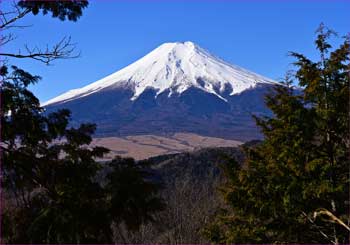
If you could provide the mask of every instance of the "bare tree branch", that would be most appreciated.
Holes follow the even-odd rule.
[[[314,212],[314,219],[321,215],[324,215],[328,217],[330,222],[335,223],[337,223],[342,226],[347,230],[350,231],[350,227],[348,226],[341,220],[332,213],[326,209],[322,208]]]
[[[0,12],[0,21],[1,23],[0,28],[2,31],[10,28],[19,27],[25,27],[27,26],[12,25],[13,23],[27,15],[27,14],[31,12],[29,9],[23,10],[16,8],[17,11],[4,12]],[[16,13],[14,17],[13,14],[13,13]],[[9,18],[11,19],[8,19]]]
[[[305,212],[302,212],[303,215],[307,218],[309,222],[313,224],[315,228],[319,231],[322,236],[323,236],[333,244],[336,244],[336,242],[334,241],[324,233],[314,221],[314,220],[309,217]]]
[[[74,52],[76,45],[72,43],[70,37],[65,37],[54,45],[50,47],[47,44],[46,48],[30,47],[28,45],[24,45],[23,51],[19,50],[16,52],[6,52],[0,53],[0,60],[4,60],[7,58],[20,58],[18,59],[30,58],[44,63],[48,65],[53,61],[57,59],[61,59],[76,58],[80,56],[79,51],[78,53]],[[12,4],[12,9],[3,11],[0,10],[0,30],[2,31],[2,35],[0,37],[0,47],[1,47],[17,38],[13,33],[5,34],[3,32],[11,28],[24,28],[32,25],[20,25],[17,21],[21,19],[31,12],[31,8],[22,9],[14,0]]]
[[[29,45],[25,45],[25,53],[21,53],[20,49],[18,53],[0,53],[0,56],[3,56],[17,58],[31,58],[35,60],[37,60],[46,64],[49,65],[53,60],[60,59],[76,58],[80,56],[80,53],[74,54],[74,51],[76,46],[75,44],[71,42],[71,37],[64,37],[64,38],[52,47],[50,49],[48,46],[43,50],[37,47],[31,48],[27,46]]]
[[[12,41],[16,39],[16,36],[12,33],[6,35],[0,36],[0,46],[3,46]]]

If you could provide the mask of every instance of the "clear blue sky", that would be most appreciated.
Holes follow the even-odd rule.
[[[53,66],[47,66],[41,63],[30,60],[23,61],[13,60],[13,63],[43,77],[42,81],[36,85],[32,89],[42,102],[58,95],[68,90],[86,85],[114,72],[137,60],[164,42],[183,41],[192,41],[225,60],[276,80],[283,77],[286,71],[291,68],[292,59],[286,56],[288,51],[297,51],[313,58],[317,58],[313,43],[315,30],[322,21],[342,35],[350,32],[349,14],[350,10],[350,1],[276,1],[204,1],[196,0],[176,1],[164,0],[142,1],[92,0],[81,19],[75,23],[39,16],[25,18],[22,23],[34,26],[18,31],[18,39],[4,47],[5,51],[16,50],[26,43],[33,46],[43,46],[54,43],[66,35],[71,36],[81,53],[81,57],[77,59],[55,61]],[[1,4],[6,8],[7,0]]]

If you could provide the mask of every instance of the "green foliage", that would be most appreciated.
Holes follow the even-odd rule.
[[[66,0],[42,1],[22,0],[18,2],[18,6],[26,10],[31,12],[35,15],[39,14],[41,10],[44,16],[50,12],[51,12],[53,18],[58,18],[63,21],[67,19],[70,21],[77,21],[82,15],[82,10],[88,6],[88,0]]]
[[[152,173],[147,170],[150,163],[137,163],[132,159],[115,158],[110,164],[111,170],[107,176],[106,185],[102,185],[96,178],[103,166],[95,160],[109,151],[102,147],[91,147],[92,135],[96,129],[94,124],[83,124],[76,128],[70,128],[68,124],[70,114],[69,110],[62,110],[48,114],[40,106],[38,99],[28,90],[27,86],[38,81],[40,77],[34,76],[14,66],[10,74],[7,68],[2,67],[3,82],[1,88],[1,95],[3,99],[3,109],[1,113],[3,164],[4,179],[2,184],[9,196],[9,203],[16,204],[7,206],[3,217],[4,237],[8,243],[112,243],[112,224],[125,223],[129,229],[136,230],[140,225],[149,221],[154,221],[153,213],[163,209],[163,204],[157,195],[160,185],[152,180]]]
[[[246,148],[246,164],[241,166],[234,162],[226,166],[227,183],[220,189],[229,207],[216,217],[215,222],[205,230],[206,236],[216,243],[349,243],[348,231],[341,226],[326,219],[315,219],[313,215],[318,209],[325,208],[348,224],[349,220],[349,156],[348,152],[349,146],[349,40],[345,39],[343,44],[337,49],[330,51],[331,47],[328,41],[333,32],[321,25],[316,41],[316,46],[320,53],[321,60],[316,63],[297,53],[290,53],[296,60],[295,65],[299,68],[294,75],[303,89],[303,93],[290,86],[292,81],[288,78],[285,84],[277,87],[266,99],[266,103],[275,116],[271,118],[256,118],[257,124],[261,129],[266,139],[255,148]]]
[[[1,65],[0,69],[1,83],[0,91],[1,105],[1,149],[2,157],[1,186],[5,196],[5,203],[1,218],[2,226],[2,243],[113,243],[113,225],[124,222],[129,229],[137,230],[141,224],[154,220],[153,214],[163,208],[163,204],[157,194],[160,185],[152,180],[152,173],[147,171],[149,165],[136,162],[132,159],[114,159],[111,164],[112,169],[105,180],[100,182],[98,178],[105,169],[103,164],[96,160],[110,151],[102,147],[91,146],[92,136],[96,128],[94,124],[82,124],[77,128],[69,127],[70,112],[64,109],[50,113],[46,112],[28,86],[37,83],[41,78],[14,66]],[[25,10],[5,24],[9,25],[30,12],[36,15],[41,11],[44,15],[51,12],[53,17],[75,21],[82,15],[82,10],[88,5],[87,1],[19,1],[16,6]],[[56,45],[56,49],[49,54],[38,54],[47,59],[47,63],[53,59],[65,57],[71,51],[63,52],[70,43],[64,43],[62,47]],[[42,61],[31,54],[24,56],[9,55],[18,58],[31,58]]]
[[[108,165],[113,169],[107,176],[108,183],[106,188],[111,195],[111,207],[110,214],[117,218],[114,221],[118,223],[124,222],[126,226],[129,230],[137,230],[140,225],[154,220],[153,213],[164,209],[164,203],[156,196],[161,187],[160,183],[153,179],[154,177],[149,168],[151,162],[143,161],[136,163],[134,159],[130,158],[123,158],[117,157]]]
[[[78,129],[68,128],[69,111],[63,110],[47,115],[43,112],[36,97],[27,89],[28,85],[38,81],[40,77],[34,76],[16,67],[12,67],[12,73],[3,72],[3,81],[0,94],[3,99],[3,110],[1,115],[2,135],[2,146],[4,161],[3,165],[5,189],[10,191],[12,199],[20,203],[11,213],[5,213],[8,217],[4,226],[14,228],[5,235],[12,242],[72,242],[78,239],[89,241],[90,237],[82,232],[91,229],[101,230],[102,235],[106,228],[108,219],[101,219],[101,204],[103,200],[102,189],[93,179],[100,166],[94,159],[109,151],[100,147],[90,149],[86,146],[91,142],[91,135],[95,129],[95,125],[85,124],[81,125]]]

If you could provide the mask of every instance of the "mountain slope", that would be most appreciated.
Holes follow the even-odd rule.
[[[212,55],[208,52],[191,42],[178,43],[165,43],[134,63],[115,73],[89,85],[79,89],[71,90],[43,104],[48,105],[54,103],[63,102],[83,97],[102,90],[106,88],[131,86],[134,91],[134,93],[131,99],[135,100],[148,88],[152,88],[157,91],[157,95],[167,90],[169,96],[175,93],[181,93],[192,87],[198,88],[206,92],[214,94],[220,98],[222,98],[220,94],[230,89],[230,95],[238,94],[247,89],[255,87],[257,83],[271,84],[276,83],[271,80],[237,66],[231,65]]]
[[[49,101],[44,104],[48,111],[64,107],[70,109],[73,114],[73,124],[84,122],[93,122],[98,124],[98,136],[112,136],[150,134],[161,135],[178,132],[189,132],[203,135],[241,140],[248,140],[261,137],[251,118],[251,114],[265,114],[270,112],[265,108],[263,101],[264,94],[277,83],[269,79],[234,65],[230,65],[191,42],[183,43],[166,43],[160,46],[139,60],[119,71],[96,82],[82,88],[69,91]]]

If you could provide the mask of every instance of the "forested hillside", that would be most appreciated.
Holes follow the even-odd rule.
[[[139,232],[127,232],[122,226],[117,228],[115,242],[120,243],[161,243],[172,244],[207,243],[211,241],[203,235],[203,230],[211,221],[216,213],[225,206],[223,200],[218,192],[219,186],[225,182],[223,171],[224,166],[233,159],[243,164],[244,160],[242,148],[234,147],[222,148],[206,148],[192,152],[158,156],[148,159],[152,161],[152,170],[158,180],[163,183],[163,189],[159,192],[166,204],[166,208],[157,215],[156,223],[141,226]]]

